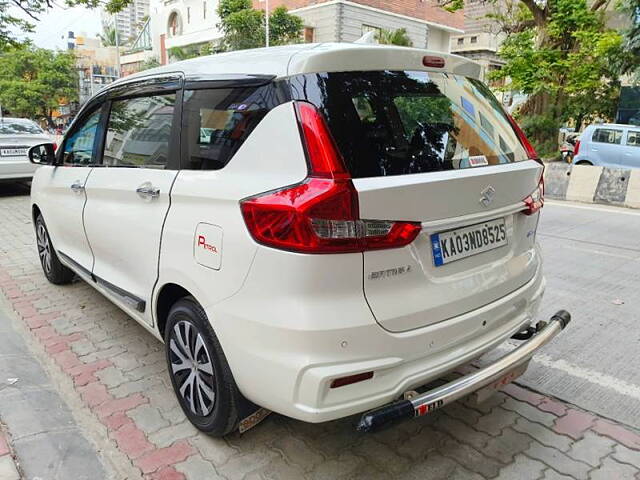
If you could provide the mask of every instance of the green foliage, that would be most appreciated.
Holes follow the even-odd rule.
[[[556,156],[558,152],[557,138],[559,129],[561,125],[560,121],[552,115],[545,114],[541,115],[533,115],[519,116],[518,123],[524,131],[528,138],[534,141],[534,145],[538,154],[544,158]]]
[[[46,49],[37,48],[27,45],[8,49],[0,58],[0,104],[14,115],[35,119],[43,118],[53,127],[52,111],[58,107],[60,101],[64,99],[69,102],[75,101],[77,97],[78,78],[75,68],[75,55],[70,52],[56,52]]]
[[[376,40],[381,44],[387,44],[392,45],[412,47],[413,44],[405,28],[402,28],[394,30],[389,30],[383,29],[378,33],[376,35]]]
[[[304,25],[303,20],[299,17],[288,13],[287,9],[283,6],[279,6],[273,10],[270,16],[270,43],[272,46],[296,43],[300,42],[302,29]]]
[[[116,46],[118,38],[116,38],[117,32],[115,27],[108,26],[104,25],[103,28],[103,33],[97,35],[100,39],[103,46]]]
[[[158,59],[154,57],[147,60],[143,62],[140,68],[140,71],[142,71],[158,67],[160,66],[160,63]]]
[[[505,6],[497,0],[486,0],[503,7],[490,15],[507,35],[498,55],[506,62],[503,68],[490,74],[489,79],[493,81],[504,80],[503,90],[519,91],[528,95],[528,99],[520,110],[521,117],[535,146],[543,152],[554,145],[557,150],[557,129],[562,123],[572,120],[578,128],[585,120],[613,118],[615,110],[615,103],[620,87],[619,77],[623,63],[629,65],[628,45],[620,33],[607,27],[604,12],[609,2],[605,0],[518,0]],[[640,4],[640,0],[620,0],[629,4]],[[455,2],[451,1],[446,5],[455,9]]]
[[[237,50],[261,47],[265,46],[265,36],[266,24],[264,11],[252,9],[251,0],[221,0],[217,11],[221,20],[219,26],[224,33],[223,45],[226,50]],[[303,21],[299,17],[289,14],[285,7],[278,7],[270,14],[269,21],[270,45],[274,46],[299,42],[303,26]]]
[[[619,7],[622,13],[630,18],[631,22],[623,31],[623,54],[619,58],[618,67],[622,73],[632,75],[633,79],[636,83],[640,83],[640,0],[622,0]]]
[[[201,56],[199,46],[190,45],[183,47],[172,47],[167,50],[169,56],[172,60],[179,61],[185,60]]]

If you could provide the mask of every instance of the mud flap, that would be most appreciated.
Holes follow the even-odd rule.
[[[241,419],[238,425],[238,430],[240,434],[242,434],[254,427],[263,421],[271,412],[270,410],[260,407],[242,396],[238,406],[238,412]]]

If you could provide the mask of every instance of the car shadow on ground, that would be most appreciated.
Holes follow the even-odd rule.
[[[29,195],[31,186],[31,182],[0,182],[0,198],[7,197]]]

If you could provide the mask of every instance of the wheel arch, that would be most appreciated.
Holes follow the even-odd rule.
[[[32,220],[34,224],[36,224],[35,223],[37,216],[41,214],[41,211],[37,204],[34,203],[32,206]]]
[[[164,339],[165,328],[169,312],[172,306],[179,300],[186,297],[195,297],[189,290],[176,283],[166,283],[159,289],[155,304],[156,306],[156,321],[158,331],[163,339]]]

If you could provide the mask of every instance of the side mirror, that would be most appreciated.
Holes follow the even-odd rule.
[[[31,163],[39,165],[53,165],[55,162],[55,151],[57,146],[53,143],[44,143],[31,147],[28,152],[29,159]]]

